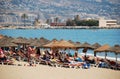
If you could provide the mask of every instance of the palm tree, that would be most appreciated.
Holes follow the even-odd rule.
[[[22,14],[21,18],[25,19],[24,20],[24,27],[25,25],[25,21],[28,17],[27,14],[23,13],[25,14]]]

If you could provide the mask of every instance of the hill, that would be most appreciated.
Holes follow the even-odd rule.
[[[22,13],[33,14],[36,18],[39,14],[39,18],[43,20],[47,19],[45,18],[55,17],[59,17],[63,19],[69,18],[73,17],[78,14],[79,16],[80,14],[80,18],[97,18],[104,17],[110,19],[118,19],[116,20],[120,21],[120,1],[118,0],[0,0],[0,12],[1,16],[4,14],[9,15],[10,18],[12,14],[13,15],[17,16],[16,17],[16,18],[20,17]],[[3,20],[1,17],[1,21]]]

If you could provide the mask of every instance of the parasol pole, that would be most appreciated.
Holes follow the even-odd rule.
[[[107,53],[105,51],[105,58],[106,60]]]

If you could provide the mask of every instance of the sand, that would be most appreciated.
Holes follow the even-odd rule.
[[[41,65],[37,65],[36,67],[22,66],[12,66],[4,65],[0,65],[0,79],[120,79],[120,71],[110,69],[100,68],[93,67],[89,69],[84,69],[80,68],[80,69],[69,68],[53,67]]]

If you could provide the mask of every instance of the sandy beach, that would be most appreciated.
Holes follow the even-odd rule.
[[[69,68],[53,67],[41,65],[37,65],[36,67],[22,66],[14,66],[0,65],[0,79],[120,79],[120,71],[109,69],[100,68],[92,67],[89,69],[84,69],[80,68],[80,69]]]

